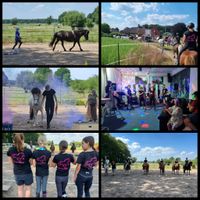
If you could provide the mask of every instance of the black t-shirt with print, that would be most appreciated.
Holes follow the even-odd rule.
[[[68,176],[70,167],[70,163],[72,162],[73,164],[74,160],[74,159],[73,155],[65,153],[64,154],[60,153],[57,155],[55,155],[54,159],[53,157],[53,162],[57,164],[56,176]]]
[[[90,152],[81,152],[78,157],[77,160],[77,162],[75,163],[81,164],[81,170],[79,171],[85,171],[83,172],[87,171],[92,172],[93,168],[96,164],[99,159],[99,156],[97,152],[96,151],[92,151]]]
[[[14,167],[14,174],[17,175],[21,175],[28,174],[32,173],[31,168],[29,161],[32,157],[32,153],[30,149],[24,148],[24,150],[20,152],[18,152],[16,147],[12,146],[14,147],[10,147],[7,153],[7,156],[11,157],[13,161]]]
[[[33,152],[33,159],[35,159],[36,163],[36,176],[48,176],[49,174],[49,168],[48,163],[51,156],[51,152],[45,149],[43,150],[37,150]]]

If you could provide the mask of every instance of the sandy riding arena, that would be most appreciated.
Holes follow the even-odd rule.
[[[51,123],[51,127],[50,130],[98,130],[98,123],[96,122],[88,123],[84,122],[83,116],[85,116],[86,112],[86,108],[83,106],[76,106],[76,112],[73,107],[73,113],[70,106],[64,105],[59,105],[58,107],[58,111],[57,116],[54,112],[54,116]],[[29,115],[28,110],[28,106],[26,105],[17,105],[19,106],[14,106],[10,107],[11,110],[13,114],[13,130],[47,130],[46,127],[46,113],[44,110],[44,116],[43,123],[41,123],[41,116],[39,111],[38,117],[38,125],[34,126],[33,125],[33,120],[28,123]],[[80,115],[80,120],[79,118]]]
[[[16,51],[12,51],[12,46],[11,44],[7,45],[3,45],[3,65],[98,65],[98,43],[89,43],[83,42],[85,43],[81,43],[81,46],[83,50],[81,53],[77,44],[76,45],[72,51],[70,53],[69,49],[72,45],[72,43],[65,43],[65,48],[67,49],[66,53],[63,49],[60,43],[58,43],[54,52],[52,50],[46,43],[33,43],[31,44],[27,43],[23,43],[19,51],[16,47]]]
[[[2,193],[4,198],[7,197],[7,198],[12,197],[17,197],[17,185],[16,185],[13,173],[13,169],[11,165],[7,162],[7,157],[5,153],[2,155],[3,167],[3,178],[2,182],[3,184],[3,191]],[[57,169],[51,168],[49,170],[49,174],[47,188],[47,197],[52,197],[56,198],[57,196],[56,186],[55,181],[55,170]],[[68,184],[66,190],[68,198],[69,197],[76,197],[77,195],[77,191],[76,186],[73,181],[73,177],[75,169],[75,165],[71,165],[71,167],[69,175],[69,179]],[[92,186],[90,190],[91,197],[98,197],[99,195],[98,173],[99,169],[98,168],[94,168],[93,173],[93,182]],[[34,177],[34,182],[32,185],[32,197],[35,197],[36,192],[35,169],[33,166],[32,169]],[[5,187],[10,189],[8,191],[4,191]]]
[[[166,171],[165,175],[160,175],[158,170],[150,171],[148,175],[144,175],[141,170],[133,170],[129,175],[125,175],[123,171],[117,171],[116,175],[114,176],[111,175],[105,176],[104,171],[102,174],[102,180],[101,184],[102,190],[102,197],[148,197],[154,198],[159,197],[166,197],[164,198],[173,197],[197,197],[197,172],[193,169],[190,176],[184,175],[181,169],[179,175],[175,175],[170,171]]]

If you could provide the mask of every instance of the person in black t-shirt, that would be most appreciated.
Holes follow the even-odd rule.
[[[47,183],[49,172],[49,164],[51,156],[51,152],[47,150],[45,146],[46,144],[46,137],[44,136],[39,136],[38,140],[39,148],[36,149],[33,153],[33,165],[36,166],[36,197],[39,198],[41,190],[42,190],[42,197],[47,197],[47,192],[46,187],[47,189]]]
[[[54,156],[51,166],[54,167],[58,166],[57,167],[55,179],[57,190],[57,192],[58,198],[67,197],[66,191],[65,190],[67,186],[68,181],[68,177],[70,168],[70,163],[71,163],[75,164],[75,160],[72,154],[70,154],[66,153],[67,147],[68,149],[68,145],[67,141],[64,140],[59,143],[59,147],[60,153]]]
[[[47,119],[47,129],[50,129],[50,123],[53,117],[54,111],[54,105],[55,107],[55,111],[57,115],[58,104],[57,99],[57,98],[55,94],[56,93],[55,90],[50,87],[50,85],[46,85],[45,88],[45,90],[42,95],[43,95],[42,103],[42,105],[46,96],[45,111],[46,109]],[[54,102],[54,101],[56,102],[56,107]]]
[[[184,33],[183,38],[183,42],[184,46],[183,47],[179,53],[178,58],[178,63],[180,58],[180,57],[183,52],[187,49],[192,50],[197,50],[198,33],[198,32],[195,31],[194,28],[195,27],[193,23],[191,23],[187,26],[188,30]]]
[[[32,154],[31,150],[26,148],[24,145],[24,134],[22,133],[14,133],[13,136],[13,141],[14,145],[11,147],[9,149],[7,153],[8,159],[9,157],[9,162],[14,165],[14,170],[15,180],[18,187],[18,197],[30,197],[31,195],[31,185],[33,182],[33,176],[31,168],[32,162]]]
[[[74,181],[77,187],[77,197],[80,198],[83,196],[83,187],[85,192],[85,197],[88,198],[90,197],[90,193],[89,191],[92,185],[93,176],[92,172],[94,167],[97,166],[99,158],[99,156],[97,152],[95,151],[94,147],[95,141],[94,143],[94,139],[92,136],[88,136],[84,138],[83,137],[82,144],[83,152],[80,153],[76,161],[77,165],[74,176]]]
[[[114,160],[111,162],[112,170],[112,175],[114,176],[115,175],[116,167],[116,162]]]

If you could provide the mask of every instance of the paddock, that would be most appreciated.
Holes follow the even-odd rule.
[[[130,174],[125,175],[125,172],[122,170],[117,170],[116,175],[112,177],[111,173],[107,176],[105,176],[104,171],[102,169],[101,187],[101,191],[102,197],[122,197],[126,198],[131,197],[141,197],[145,198],[148,197],[155,198],[160,197],[158,198],[180,197],[197,198],[198,193],[197,186],[197,170],[192,170],[190,175],[184,175],[181,169],[179,175],[172,174],[172,171],[166,171],[164,175],[160,175],[159,170],[150,170],[148,175],[144,175],[142,170],[134,170],[134,166],[132,171],[131,169]]]
[[[55,51],[52,51],[52,48],[50,48],[48,43],[23,43],[20,49],[18,51],[17,47],[16,50],[12,52],[12,48],[13,44],[7,44],[3,45],[2,57],[3,59],[3,65],[98,65],[98,43],[94,43],[86,42],[81,43],[81,46],[83,50],[81,53],[77,44],[76,45],[72,51],[68,51],[72,47],[73,43],[71,43],[65,42],[65,48],[67,49],[66,53],[63,49],[60,43],[57,44]]]

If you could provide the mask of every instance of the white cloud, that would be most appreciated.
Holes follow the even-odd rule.
[[[152,14],[148,14],[144,20],[143,19],[143,24],[146,23],[150,24],[151,23],[156,24],[154,23],[162,24],[160,25],[165,24],[166,24],[170,25],[175,23],[180,22],[184,20],[190,16],[188,15],[180,15],[174,14],[168,15]]]
[[[129,141],[131,141],[127,138],[120,137],[116,137],[117,140],[120,140],[126,144],[128,144]]]
[[[137,150],[141,148],[140,144],[137,142],[133,142],[132,144],[128,145],[129,149],[132,151],[133,151]]]
[[[110,9],[114,11],[120,11],[122,13],[124,11],[130,10],[128,11],[134,13],[139,13],[149,11],[158,11],[158,5],[160,4],[156,3],[112,3],[109,5],[111,5]]]
[[[169,147],[164,147],[159,146],[155,147],[146,147],[142,148],[137,152],[135,152],[136,155],[141,156],[157,156],[161,157],[173,154],[174,152],[175,154],[175,150],[173,148]]]
[[[31,11],[36,11],[40,10],[45,7],[45,4],[40,4],[36,5],[35,7],[33,7]]]

